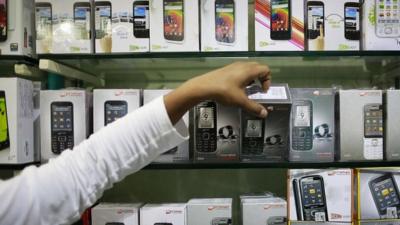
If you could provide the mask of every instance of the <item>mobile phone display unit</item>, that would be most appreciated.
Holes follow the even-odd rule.
[[[214,218],[211,223],[211,225],[232,225],[232,219],[230,218],[221,217],[219,218]]]
[[[273,40],[290,40],[291,38],[291,5],[290,0],[271,0],[270,3],[270,13],[271,11],[270,28],[271,28],[270,37]]]
[[[91,10],[90,3],[88,2],[75,2],[73,6],[74,14],[73,19],[74,17],[74,28],[75,36],[76,40],[89,40],[90,38],[91,31],[90,26],[90,14]]]
[[[7,5],[8,0],[0,0],[0,42],[3,42],[7,40],[8,20],[8,3]]]
[[[73,104],[70,102],[53,102],[51,105],[51,151],[55,154],[59,154],[63,151],[67,149],[72,149],[74,145],[74,130],[73,123],[74,125],[73,116]]]
[[[312,102],[308,100],[295,100],[293,103],[292,132],[291,146],[293,150],[302,151],[310,151],[313,147],[313,120],[312,116],[313,116]]]
[[[128,104],[127,102],[122,100],[121,101],[117,101],[111,100],[113,101],[106,101],[104,104],[104,124],[105,126],[111,123],[120,118],[124,117],[128,112]]]
[[[364,107],[364,116],[363,114],[364,122],[364,138],[366,141],[364,148],[364,158],[369,159],[382,158],[382,151],[376,151],[377,148],[381,148],[381,144],[383,141],[383,108],[382,104],[366,104]]]
[[[36,13],[36,39],[38,40],[42,40],[50,42],[49,44],[51,44],[51,40],[53,33],[52,11],[52,7],[51,3],[45,2],[37,2],[36,5],[35,9]]]
[[[234,0],[216,0],[215,3],[215,37],[217,42],[221,44],[233,44],[235,41],[236,37],[235,30],[236,32],[235,26],[236,28],[235,17],[235,4]]]
[[[184,20],[185,22],[184,13],[184,0],[163,0],[164,23],[164,38],[169,41],[177,42],[178,43],[183,41],[185,36],[184,31]]]
[[[10,146],[9,129],[8,124],[7,109],[5,91],[0,91],[0,150],[2,150],[7,148]]]
[[[196,128],[195,132],[196,132],[195,138],[196,138],[195,144],[197,152],[210,153],[217,151],[217,106],[215,102],[211,101],[207,101],[199,104],[196,107],[195,114],[196,112]]]
[[[376,0],[376,7],[375,11],[376,23],[376,36],[383,38],[387,38],[400,37],[400,2],[397,0]]]
[[[263,154],[264,148],[264,142],[265,134],[264,136],[265,124],[265,120],[246,114],[242,116],[242,125],[243,123],[242,131],[243,129],[242,136],[242,143],[241,154],[246,155],[259,155]]]
[[[149,38],[149,25],[150,27],[149,20],[149,2],[147,1],[135,1],[133,4],[133,24],[134,36],[137,38]]]
[[[112,32],[111,18],[112,12],[112,6],[111,2],[107,1],[96,1],[95,4],[95,15],[96,27],[95,38],[98,39],[102,39],[108,36],[109,37],[111,36]]]
[[[344,26],[345,27],[344,32],[345,38],[349,40],[360,40],[360,3],[356,2],[346,2],[344,6],[344,19],[345,17]]]
[[[378,177],[377,177],[369,182],[369,188],[374,200],[376,207],[381,218],[398,218],[400,211],[400,197],[398,188],[395,179],[391,173],[386,173]]]

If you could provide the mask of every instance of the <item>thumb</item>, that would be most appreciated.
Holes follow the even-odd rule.
[[[254,102],[256,101],[251,100],[246,97],[245,98],[242,102],[241,107],[245,109],[247,111],[254,114],[255,115],[261,118],[266,118],[268,114],[267,110],[261,104]]]

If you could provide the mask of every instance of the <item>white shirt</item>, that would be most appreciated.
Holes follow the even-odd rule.
[[[77,221],[84,210],[94,204],[97,199],[101,197],[104,191],[112,187],[113,183],[120,181],[128,175],[141,169],[162,153],[188,139],[188,132],[186,124],[181,120],[173,127],[165,108],[163,97],[160,97],[115,122],[100,130],[71,150],[64,151],[59,157],[40,167],[31,166],[24,169],[20,175],[9,180],[0,182],[0,224],[4,225],[35,224],[53,225],[60,224],[69,224]]]

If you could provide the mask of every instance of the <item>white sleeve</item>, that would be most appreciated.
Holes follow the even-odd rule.
[[[173,127],[165,108],[163,97],[161,97],[102,129],[77,146],[72,151],[68,150],[63,152],[59,157],[38,168],[33,166],[27,168],[18,176],[6,181],[0,181],[0,224],[47,224],[51,225],[60,224],[69,224],[79,219],[81,213],[101,196],[106,189],[112,187],[113,183],[120,181],[126,176],[144,167],[162,153],[188,139],[187,125],[181,120]]]

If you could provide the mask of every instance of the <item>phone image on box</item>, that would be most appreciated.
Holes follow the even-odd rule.
[[[9,0],[0,0],[0,42],[3,42],[7,40],[8,28],[8,6],[7,1]]]
[[[217,147],[217,127],[216,129],[217,123],[217,106],[215,102],[210,101],[206,101],[201,103],[196,106],[196,150],[199,152],[215,152]]]
[[[291,1],[289,0],[271,0],[270,3],[270,10],[271,14],[270,23],[270,38],[273,40],[290,40],[291,38]]]
[[[101,39],[105,37],[107,35],[111,35],[112,31],[111,17],[112,13],[112,7],[111,2],[105,1],[99,1],[101,2],[96,1],[95,4],[95,13],[96,29],[95,38],[97,39]]]
[[[128,105],[126,101],[106,101],[104,104],[104,125],[106,126],[111,123],[120,118],[124,117],[128,112]]]
[[[149,38],[149,2],[147,1],[135,1],[133,4],[133,29],[134,33],[133,33],[136,38]]]
[[[54,154],[59,154],[63,151],[67,149],[72,149],[74,145],[74,130],[73,123],[74,125],[73,114],[73,106],[72,102],[52,102],[51,105],[51,149]]]
[[[215,37],[217,41],[218,42],[224,44],[233,44],[235,41],[235,4],[234,0],[216,0],[215,3]]]
[[[308,100],[295,100],[293,104],[292,111],[292,140],[291,144],[293,150],[303,151],[307,151],[313,149],[313,111],[312,102]]]
[[[308,31],[307,33],[308,39],[316,39],[321,33],[321,28],[323,36],[325,36],[325,31],[324,6],[323,2],[317,1],[308,1],[307,4],[307,15]]]
[[[397,0],[376,0],[375,11],[376,25],[375,29],[377,37],[386,38],[400,37],[400,10],[399,12],[400,6],[400,2]]]
[[[223,217],[219,218],[213,218],[211,222],[211,225],[231,225],[232,223],[232,219],[230,218]]]
[[[184,39],[184,0],[163,0],[164,23],[164,38],[169,41],[178,42],[182,42]]]
[[[369,182],[369,187],[379,214],[382,218],[390,214],[390,209],[394,210],[396,219],[400,209],[400,197],[398,188],[395,179],[391,173],[387,173],[374,179]]]
[[[73,8],[74,6],[74,26],[75,26],[74,30],[75,34],[75,38],[78,40],[89,40],[90,38],[90,32],[91,28],[90,27],[90,13],[91,9],[90,4],[89,2],[75,2]]]
[[[318,175],[309,176],[303,177],[299,180],[300,196],[302,196],[299,198],[301,202],[303,215],[303,221],[328,221],[328,214],[326,204],[326,200],[324,186],[324,181],[322,177]]]
[[[355,2],[346,2],[344,6],[344,11],[345,19],[344,24],[345,22],[344,34],[346,39],[351,40],[360,40],[360,4]]]
[[[6,102],[5,91],[0,91],[0,150],[2,150],[8,148],[10,145],[9,131],[8,124],[7,109]]]
[[[243,132],[242,143],[242,154],[247,155],[259,155],[263,153],[264,143],[264,137],[265,123],[263,119],[258,118],[249,116],[245,116],[243,121],[244,121],[243,127],[242,128]]]
[[[36,36],[37,40],[44,40],[44,39],[52,37],[53,30],[52,15],[52,5],[49,3],[45,3],[39,2],[35,4],[36,18]]]
[[[383,111],[382,104],[368,104],[364,106],[364,137],[367,138],[382,138],[383,136]]]

